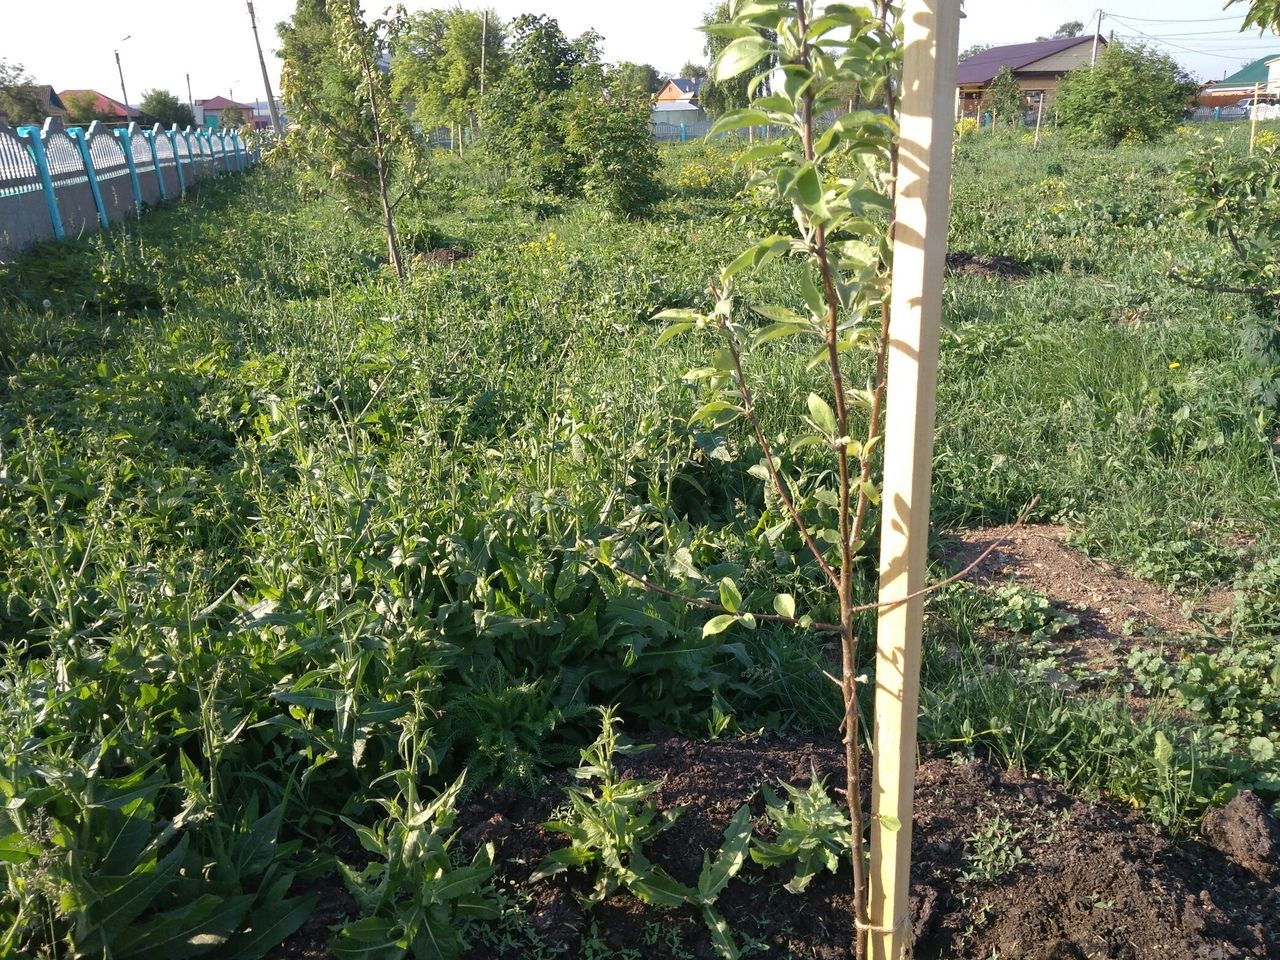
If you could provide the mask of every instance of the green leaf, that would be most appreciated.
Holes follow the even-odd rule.
[[[677,322],[686,322],[695,323],[703,317],[695,310],[680,308],[670,308],[653,315],[651,319],[657,321],[663,320]]]
[[[720,581],[719,589],[721,605],[731,612],[737,612],[742,602],[742,597],[738,587],[732,578],[726,577]]]
[[[752,109],[740,109],[725,113],[716,119],[708,131],[707,136],[711,137],[729,131],[749,127],[767,125],[770,121],[769,115],[761,111]]]
[[[390,920],[376,917],[368,917],[345,926],[334,941],[331,948],[335,956],[341,960],[399,960],[406,956],[407,949],[403,944],[403,934],[399,925]]]
[[[726,401],[717,399],[709,402],[698,409],[690,418],[688,422],[693,424],[709,418],[716,417],[718,423],[722,414],[733,413],[735,418],[743,414],[742,409],[733,404]]]
[[[774,610],[781,616],[791,618],[795,618],[796,606],[794,597],[788,593],[780,593],[775,596],[773,602]]]
[[[655,341],[655,346],[660,346],[675,338],[691,330],[696,326],[696,322],[690,321],[683,321],[670,325],[663,330]]]
[[[727,267],[723,269],[722,274],[726,279],[732,277],[748,268],[758,269],[787,251],[793,242],[789,237],[774,235],[760,241],[742,253]]]
[[[692,892],[656,866],[647,866],[639,870],[630,868],[624,869],[624,878],[627,888],[644,902],[657,905],[671,907],[680,906],[688,902]]]
[[[703,904],[710,906],[733,877],[737,875],[747,858],[752,832],[750,809],[745,803],[737,811],[724,832],[724,842],[713,866],[704,858],[704,864],[698,883],[698,894]]]
[[[735,615],[724,614],[713,617],[704,624],[702,635],[705,638],[713,636],[723,632],[736,623],[738,619]]]
[[[702,911],[704,920],[711,938],[712,944],[718,955],[725,960],[739,960],[740,954],[732,937],[731,929],[721,914],[711,906],[704,906]]]
[[[231,960],[259,960],[303,925],[315,908],[319,896],[316,892],[305,895],[262,905],[250,915],[248,927],[225,944],[225,955]]]
[[[1155,738],[1154,757],[1157,763],[1163,767],[1168,766],[1172,760],[1174,755],[1174,751],[1171,743],[1165,734],[1161,731],[1156,731]]]
[[[42,850],[41,845],[26,838],[23,834],[15,832],[0,838],[0,862],[19,863],[25,863],[38,856]]]
[[[1258,736],[1250,740],[1248,746],[1250,755],[1255,762],[1259,764],[1268,762],[1275,758],[1276,754],[1275,744],[1268,737]]]
[[[721,82],[731,79],[750,69],[772,53],[775,48],[762,37],[754,33],[750,36],[741,36],[727,45],[718,57],[714,67],[714,79]]]
[[[790,183],[790,191],[806,209],[816,210],[822,202],[823,192],[821,180],[815,168],[811,165],[805,165]]]
[[[837,429],[837,423],[835,415],[830,406],[820,397],[814,393],[809,393],[806,402],[810,417],[817,428],[821,430],[829,436],[834,436]]]
[[[141,929],[132,926],[112,944],[112,957],[122,960],[162,957],[177,960],[196,956],[222,946],[241,923],[254,898],[253,894],[223,898],[210,894],[206,894],[183,906],[154,916]]]
[[[881,815],[877,818],[883,829],[892,832],[896,832],[901,829],[901,821],[897,816],[885,814],[887,815]]]

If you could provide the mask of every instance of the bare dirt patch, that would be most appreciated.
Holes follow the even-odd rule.
[[[473,255],[472,251],[457,248],[441,247],[416,255],[413,259],[416,264],[429,264],[449,266],[461,261],[468,259]]]
[[[1168,640],[1203,630],[1189,615],[1182,599],[1164,588],[1129,575],[1107,563],[1089,557],[1064,543],[1069,533],[1068,527],[1051,525],[1005,526],[956,532],[941,548],[942,556],[953,569],[962,569],[995,543],[1007,538],[965,578],[983,586],[1012,582],[1044,594],[1079,617],[1080,623],[1062,640],[1077,646],[1084,659],[1114,667],[1116,649],[1136,643],[1135,635],[1154,634]],[[1230,605],[1230,591],[1217,591],[1191,604],[1191,608],[1214,613]]]
[[[1025,265],[1010,257],[999,255],[976,254],[964,251],[952,251],[947,254],[946,263],[947,268],[950,272],[984,277],[990,279],[1022,279],[1030,276],[1031,271]]]

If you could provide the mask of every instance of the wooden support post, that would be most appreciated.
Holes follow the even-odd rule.
[[[897,605],[881,608],[877,639],[874,762],[871,838],[870,956],[875,960],[901,960],[911,952],[912,926],[909,911],[909,880],[923,608],[923,598],[902,599],[925,587],[938,349],[949,208],[953,129],[952,120],[961,0],[905,0],[902,14],[905,49],[902,84],[900,153],[893,256],[892,325],[889,331],[879,600]]]
[[[1255,148],[1260,100],[1261,84],[1255,84],[1251,108],[1251,124],[1249,148],[1249,156],[1253,155]]]
[[[1040,138],[1045,99],[1045,94],[1042,90],[1039,95],[1039,100],[1037,113],[1034,143],[1033,147],[1038,150]]]

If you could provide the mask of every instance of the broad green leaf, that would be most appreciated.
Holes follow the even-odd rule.
[[[816,427],[824,432],[829,436],[834,436],[837,429],[837,421],[834,413],[826,401],[814,393],[809,393],[806,402],[810,417]]]
[[[722,960],[739,960],[740,954],[733,939],[731,930],[727,922],[719,912],[710,906],[704,906],[702,911],[704,920],[711,938],[713,947]]]
[[[714,865],[704,857],[704,864],[698,883],[698,894],[704,904],[710,906],[733,877],[737,875],[747,858],[752,833],[750,809],[745,803],[737,811],[724,832],[724,841]]]
[[[738,619],[735,615],[721,614],[711,618],[705,623],[703,628],[702,635],[705,638],[713,636],[723,632],[736,623]]]
[[[0,838],[0,862],[19,863],[25,863],[38,856],[42,850],[41,845],[26,838],[23,834],[15,832]]]
[[[1166,735],[1161,731],[1156,731],[1155,736],[1154,759],[1163,767],[1167,767],[1173,759],[1174,751],[1171,743]]]
[[[1259,764],[1268,762],[1275,758],[1276,754],[1275,744],[1268,737],[1258,736],[1250,740],[1248,746],[1250,755],[1255,762]]]
[[[750,69],[773,52],[774,47],[757,34],[750,36],[742,36],[728,44],[717,59],[714,68],[714,79],[722,82],[733,78]]]
[[[769,115],[759,110],[751,109],[740,109],[723,114],[714,121],[707,134],[708,138],[722,133],[753,126],[760,126],[768,124],[771,119]]]
[[[721,605],[731,612],[736,613],[741,605],[742,597],[739,588],[732,578],[726,577],[721,579],[719,589]]]
[[[225,955],[231,960],[258,960],[301,927],[314,910],[319,897],[316,892],[297,897],[263,904],[250,915],[247,928],[233,937],[225,946]]]
[[[680,308],[670,308],[653,315],[652,320],[665,320],[675,322],[689,322],[694,323],[703,318],[702,315],[696,311],[690,309]]]
[[[796,606],[794,597],[788,593],[780,593],[775,596],[773,602],[774,610],[781,616],[791,618],[795,618]]]
[[[690,321],[684,321],[670,325],[665,328],[655,340],[655,346],[660,346],[680,335],[692,330],[696,326],[696,322]]]
[[[897,816],[887,814],[878,816],[878,820],[883,829],[892,832],[896,832],[901,829],[901,821]]]
[[[726,401],[717,399],[709,402],[698,409],[690,418],[688,422],[693,424],[712,417],[718,417],[723,414],[732,413],[736,416],[740,415],[744,412],[735,405]]]

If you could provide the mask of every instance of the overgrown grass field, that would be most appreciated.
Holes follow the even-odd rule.
[[[114,230],[0,265],[0,751],[1,955],[186,956],[192,930],[217,937],[219,957],[260,957],[312,911],[316,879],[393,858],[372,839],[353,857],[355,828],[390,832],[413,821],[415,799],[462,778],[463,797],[491,781],[525,791],[574,761],[599,726],[589,707],[615,703],[631,727],[715,738],[756,731],[832,732],[841,710],[821,637],[763,626],[702,637],[705,612],[639,587],[597,560],[606,542],[616,562],[675,589],[693,569],[708,586],[732,575],[749,599],[788,591],[819,620],[830,601],[761,475],[759,450],[745,428],[689,427],[706,388],[680,379],[706,352],[705,342],[655,344],[659,309],[707,305],[707,279],[788,213],[742,191],[726,144],[675,146],[663,153],[665,197],[644,220],[611,219],[584,203],[560,205],[507,186],[478,160],[436,157],[429,189],[414,199],[401,240],[414,255],[449,246],[472,254],[448,266],[420,256],[402,285],[386,270],[384,240],[330,200],[302,192],[285,163],[214,185]],[[993,646],[990,632],[1024,596],[964,586],[932,597],[921,735],[939,751],[984,755],[1138,807],[1175,834],[1242,785],[1280,800],[1280,561],[1280,433],[1250,336],[1263,322],[1242,298],[1196,291],[1166,278],[1170,266],[1201,254],[1211,240],[1185,221],[1173,168],[1203,131],[1184,130],[1162,145],[1093,153],[1048,139],[1038,152],[1018,137],[971,135],[958,144],[950,248],[1013,257],[1031,270],[1023,280],[953,274],[946,285],[934,491],[935,531],[1011,521],[1038,494],[1034,520],[1068,524],[1078,547],[1191,599],[1229,589],[1235,601],[1199,631],[1076,694],[1035,670],[1052,612],[1013,621],[1016,643]],[[760,408],[773,432],[797,434],[791,412],[820,376],[783,346],[752,355]],[[780,262],[743,294],[799,305],[798,272]],[[406,902],[391,879],[361,904],[372,921]],[[798,502],[813,517],[832,509],[819,473]],[[870,558],[860,592],[874,595]]]

